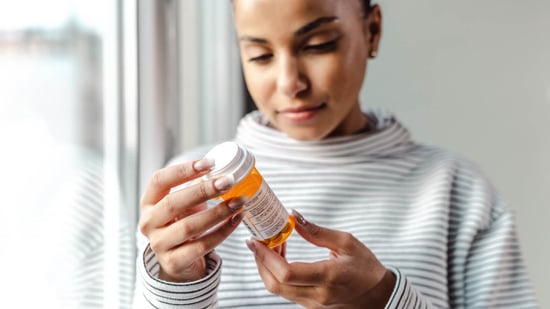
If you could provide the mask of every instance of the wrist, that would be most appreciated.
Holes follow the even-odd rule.
[[[390,270],[386,270],[385,274],[375,287],[370,290],[367,295],[367,303],[369,308],[384,308],[388,302],[395,287],[396,281],[396,276]]]
[[[207,276],[207,270],[205,257],[194,262],[189,269],[181,271],[177,276],[172,275],[165,271],[161,264],[160,267],[158,277],[158,279],[168,282],[177,283],[184,283],[196,281],[202,279]]]

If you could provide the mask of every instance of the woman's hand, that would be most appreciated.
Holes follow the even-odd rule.
[[[213,165],[212,160],[202,159],[164,168],[156,172],[150,181],[141,200],[141,216],[139,224],[140,230],[149,240],[151,248],[155,254],[160,264],[160,279],[173,282],[194,281],[204,277],[206,272],[206,265],[205,256],[227,238],[239,224],[242,218],[240,214],[244,201],[240,199],[236,199],[218,204],[215,208],[206,209],[206,201],[219,195],[232,187],[234,180],[230,177],[224,177],[213,180],[195,183],[175,192],[169,192],[174,187],[193,180],[206,174]]]
[[[296,229],[303,238],[316,245],[330,250],[330,254],[327,260],[311,263],[304,263],[300,262],[288,263],[283,255],[270,249],[258,241],[252,241],[246,242],[250,249],[254,253],[259,273],[268,291],[309,308],[384,308],[393,290],[395,283],[395,276],[381,264],[370,250],[349,233],[340,232],[321,227],[306,221],[298,212],[292,211],[297,221]]]

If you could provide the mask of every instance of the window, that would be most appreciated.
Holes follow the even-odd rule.
[[[1,217],[5,221],[0,227],[0,262],[9,266],[0,280],[3,302],[17,307],[56,308],[129,308],[133,292],[135,261],[135,234],[139,208],[139,197],[151,174],[175,154],[198,145],[231,138],[243,111],[243,87],[237,51],[231,20],[229,3],[216,0],[163,1],[109,0],[90,1],[82,0],[21,0],[0,3],[0,135],[3,150],[0,162],[2,195]]]
[[[130,303],[134,272],[133,256],[137,186],[136,166],[137,150],[137,105],[135,65],[135,22],[136,8],[134,1],[110,1],[59,0],[43,1],[21,0],[0,3],[0,135],[3,151],[0,167],[2,171],[3,204],[0,208],[0,216],[7,222],[0,227],[0,259],[6,267],[0,283],[5,303],[16,307],[57,308],[77,308],[122,307]]]

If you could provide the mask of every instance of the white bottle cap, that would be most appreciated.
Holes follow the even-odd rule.
[[[234,142],[224,142],[211,149],[205,156],[205,158],[214,159],[214,165],[208,175],[205,175],[205,179],[215,178],[224,175],[233,175],[236,184],[241,181],[250,173],[254,166],[255,160],[251,152]]]

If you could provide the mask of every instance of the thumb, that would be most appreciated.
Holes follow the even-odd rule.
[[[340,252],[345,247],[346,241],[347,236],[351,236],[347,233],[341,232],[320,226],[312,223],[308,221],[297,211],[293,208],[292,213],[296,220],[296,230],[304,239],[313,244],[317,246],[327,248],[331,250],[336,252]]]

